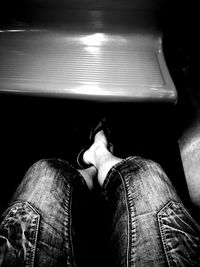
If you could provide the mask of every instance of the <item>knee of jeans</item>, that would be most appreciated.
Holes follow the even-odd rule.
[[[60,159],[54,158],[49,158],[47,159],[41,159],[35,162],[31,167],[32,168],[37,169],[35,170],[42,168],[48,168],[46,169],[54,167],[57,169],[58,166],[60,165],[60,166],[68,163]]]
[[[139,176],[144,179],[142,179],[144,183],[147,182],[147,184],[150,183],[153,185],[158,185],[162,186],[168,184],[166,185],[171,185],[171,183],[166,173],[160,164],[152,160],[148,159],[142,159],[139,164]]]
[[[35,171],[37,172],[42,168],[47,168],[48,170],[49,166],[49,162],[52,160],[50,159],[41,159],[39,160],[34,163],[33,164],[29,169],[33,170],[31,171]]]
[[[72,177],[74,176],[73,172],[73,168],[72,167],[71,168],[69,163],[63,160],[52,158],[54,159],[43,159],[39,160],[32,165],[28,170],[25,175],[23,180],[22,181],[21,186],[27,188],[27,186],[32,188],[39,187],[47,183],[52,184],[63,183],[67,184],[72,182]]]
[[[175,189],[167,175],[161,166],[157,163],[151,160],[146,160],[142,159],[137,163],[139,167],[138,168],[135,176],[133,180],[132,178],[132,186],[135,193],[136,199],[137,199],[143,200],[149,203],[154,203],[165,202],[168,200],[173,199],[177,199],[177,195]]]
[[[59,159],[49,158],[51,159],[41,159],[37,161],[28,169],[27,174],[35,175],[38,176],[42,175],[46,175],[50,173],[52,174],[56,174],[58,172],[61,174],[67,173],[67,169],[68,171],[70,168],[70,164],[66,161]]]
[[[64,190],[63,188],[71,188],[71,182],[74,174],[71,172],[70,167],[67,162],[57,159],[41,159],[33,164],[28,170],[25,175],[20,184],[16,190],[13,196],[12,201],[27,201],[31,203],[39,203],[42,198],[45,204],[46,199],[51,199],[53,194],[58,195],[62,194]]]
[[[27,170],[26,176],[37,177],[42,177],[40,176],[46,174],[50,171],[52,172],[57,171],[55,170],[59,168],[56,168],[56,161],[59,161],[56,159],[41,159],[37,161]]]

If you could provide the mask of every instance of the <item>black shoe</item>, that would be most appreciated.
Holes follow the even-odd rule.
[[[110,129],[109,129],[105,118],[104,118],[99,121],[98,121],[97,125],[94,126],[91,131],[89,137],[87,144],[84,147],[79,153],[77,157],[77,162],[78,166],[82,169],[85,169],[90,167],[93,165],[90,163],[85,163],[84,159],[83,161],[83,156],[86,150],[87,151],[90,147],[94,142],[95,136],[95,135],[102,130],[103,130],[108,142],[108,150],[112,152],[113,148],[113,144],[110,141]]]

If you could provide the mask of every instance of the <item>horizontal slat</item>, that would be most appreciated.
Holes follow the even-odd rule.
[[[62,94],[62,96],[79,97],[90,96],[101,97],[113,96],[113,99],[122,97],[130,100],[141,99],[176,101],[176,91],[168,71],[163,55],[161,43],[161,39],[159,36],[140,34],[133,34],[84,33],[61,32],[38,30],[25,30],[21,31],[0,31],[0,90],[5,91],[21,93],[31,93]]]

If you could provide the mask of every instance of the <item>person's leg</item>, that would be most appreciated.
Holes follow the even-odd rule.
[[[103,130],[100,130],[95,136],[93,145],[85,152],[83,156],[83,160],[87,163],[91,163],[96,169],[98,172],[98,181],[101,186],[103,185],[106,176],[109,171],[112,167],[113,166],[122,160],[123,159],[114,156],[108,149],[108,144],[106,136],[104,134]]]
[[[200,227],[194,220],[183,205],[170,181],[165,173],[158,164],[150,160],[146,160],[139,157],[133,157],[123,160],[112,155],[107,149],[106,139],[102,131],[96,135],[94,144],[90,148],[84,155],[84,161],[91,163],[98,169],[98,179],[103,188],[104,193],[110,208],[112,230],[111,237],[111,254],[112,266],[193,266],[200,266]]]
[[[95,181],[95,179],[97,175],[97,169],[93,166],[90,167],[86,169],[78,169],[79,173],[81,174],[85,181],[87,185],[88,189],[92,191],[94,187]]]
[[[49,160],[41,160],[36,163],[29,169],[13,197],[8,209],[6,210],[1,219],[0,230],[0,266],[46,266],[51,267],[60,266],[86,266],[88,263],[86,259],[89,253],[88,243],[89,239],[87,234],[89,226],[88,221],[88,217],[89,213],[88,208],[90,200],[88,193],[88,189],[82,175],[68,163],[64,161],[55,159]]]

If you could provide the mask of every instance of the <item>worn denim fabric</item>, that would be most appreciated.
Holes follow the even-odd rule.
[[[152,266],[200,266],[200,228],[183,205],[171,183],[162,168],[154,162],[137,157],[131,157],[117,164],[109,171],[103,186],[103,191],[108,207],[110,223],[110,258],[109,267]],[[47,267],[58,266],[90,266],[90,252],[89,239],[91,213],[89,208],[90,201],[89,192],[82,176],[67,162],[60,160],[40,160],[29,169],[17,190],[8,208],[2,216],[0,228],[0,266],[40,266]],[[99,250],[99,257],[103,256]]]
[[[88,189],[81,175],[71,165],[64,161],[51,159],[53,160],[42,160],[36,163],[29,169],[13,197],[8,209],[3,214],[0,227],[0,266],[20,266],[18,267],[44,266],[52,267],[59,266],[80,266],[80,262],[87,267],[87,259],[84,258],[88,256],[87,245],[88,240],[87,235],[87,225],[86,221],[87,217],[88,195]],[[72,202],[76,204],[74,208]]]
[[[115,165],[109,172],[103,185],[104,193],[110,207],[111,223],[112,226],[110,246],[111,252],[111,265],[120,267],[131,266],[200,266],[200,229],[197,223],[193,219],[183,205],[170,181],[160,166],[154,162],[137,157],[130,157]]]

